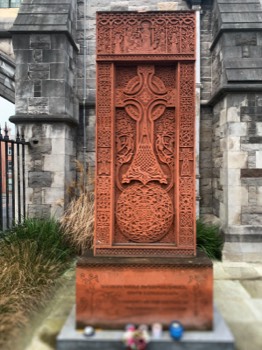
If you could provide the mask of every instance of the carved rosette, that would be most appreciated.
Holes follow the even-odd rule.
[[[122,233],[133,242],[142,243],[158,242],[168,232],[173,220],[173,214],[174,212],[172,202],[166,192],[158,185],[154,183],[146,185],[135,183],[122,192],[118,200],[116,208],[116,213],[117,221]]]

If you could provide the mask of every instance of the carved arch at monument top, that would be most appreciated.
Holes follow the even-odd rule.
[[[195,202],[194,117],[195,89],[194,82],[195,32],[193,12],[141,13],[99,13],[97,19],[97,57],[98,61],[97,72],[97,160],[95,254],[100,255],[125,256],[189,256],[195,254]]]

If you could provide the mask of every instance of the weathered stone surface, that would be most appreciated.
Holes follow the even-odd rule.
[[[262,243],[256,243],[258,242],[253,243],[245,242],[236,242],[232,243],[227,241],[224,245],[223,254],[223,260],[240,261],[248,261],[259,262],[261,261],[262,247]]]
[[[52,183],[52,172],[48,171],[36,172],[30,171],[29,174],[29,186],[32,188],[46,187],[50,187]]]
[[[50,49],[51,47],[51,38],[50,34],[32,34],[30,37],[30,48],[35,49]]]
[[[260,169],[241,169],[241,178],[257,178],[262,177],[262,168]]]

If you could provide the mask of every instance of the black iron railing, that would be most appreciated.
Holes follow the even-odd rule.
[[[9,131],[6,124],[4,129],[0,128],[0,230],[2,231],[11,227],[15,223],[21,223],[26,216],[26,197],[25,174],[25,150],[26,144],[23,133],[21,136],[18,130],[15,140],[9,138]]]

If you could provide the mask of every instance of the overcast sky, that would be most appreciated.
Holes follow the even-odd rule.
[[[15,105],[11,103],[5,99],[1,97],[0,98],[0,123],[2,129],[7,121],[8,126],[12,129],[12,134],[14,134],[15,128],[13,123],[9,122],[9,117],[15,114]]]

